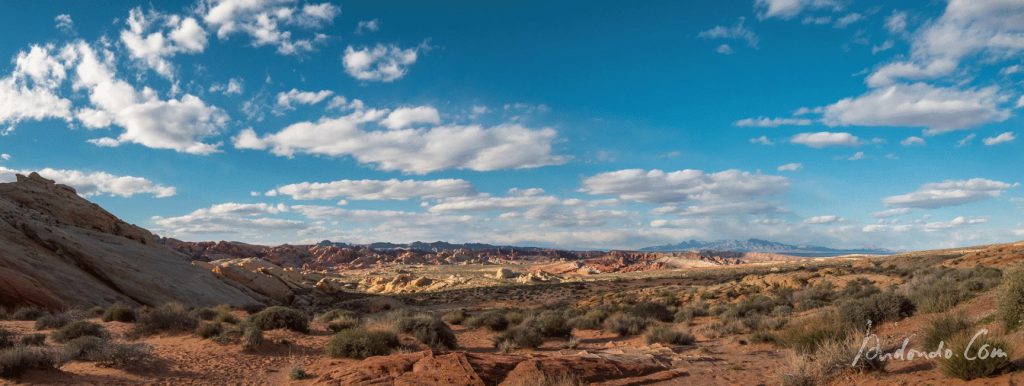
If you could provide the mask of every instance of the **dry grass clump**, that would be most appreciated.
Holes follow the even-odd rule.
[[[30,370],[35,369],[55,368],[60,366],[64,361],[62,355],[58,352],[52,349],[40,347],[16,346],[0,350],[0,377],[5,378],[14,378],[19,376]]]
[[[690,333],[685,331],[681,331],[665,326],[659,326],[651,329],[647,332],[646,339],[647,343],[650,344],[658,343],[672,345],[691,345],[696,342],[696,338]]]
[[[47,314],[47,312],[39,308],[30,306],[28,307],[22,307],[17,309],[9,315],[9,318],[13,320],[24,321],[33,321]]]
[[[448,325],[439,319],[429,314],[419,314],[413,316],[403,317],[397,320],[394,327],[400,332],[411,334],[420,342],[434,348],[443,348],[454,349],[458,346],[456,337]]]
[[[361,325],[361,319],[359,314],[353,311],[341,309],[335,309],[319,315],[314,318],[315,321],[326,324],[331,331],[337,332],[346,329],[355,327]]]
[[[104,310],[101,316],[101,320],[105,322],[110,322],[114,321],[121,322],[135,322],[137,317],[134,309],[126,304],[120,303],[114,303]]]
[[[953,354],[948,358],[940,357],[939,366],[944,375],[964,380],[971,380],[1000,374],[1014,368],[1011,359],[1013,352],[1012,348],[1005,338],[1001,336],[989,334],[987,330],[981,330],[976,334],[960,333],[950,342],[949,347]]]
[[[468,327],[475,328],[485,327],[492,331],[500,332],[505,330],[509,327],[510,323],[506,316],[506,314],[500,310],[488,310],[479,314],[471,316],[462,322]]]
[[[55,331],[52,335],[53,340],[59,343],[63,343],[80,337],[89,336],[102,338],[106,338],[109,334],[107,332],[101,325],[83,320],[80,320],[66,325]]]
[[[955,336],[968,330],[972,325],[963,315],[948,313],[931,318],[928,322],[923,331],[924,343],[923,348],[929,352],[935,350],[941,342],[944,342],[944,348],[948,348],[949,340]]]
[[[459,325],[463,323],[468,317],[468,313],[462,309],[454,309],[456,310],[451,310],[442,315],[442,320],[447,323],[451,325]]]
[[[567,323],[573,328],[578,329],[597,330],[601,329],[604,321],[609,316],[608,312],[602,309],[593,309],[581,315],[576,316],[570,319]]]
[[[76,321],[84,319],[84,313],[73,311],[64,312],[53,314],[46,314],[36,319],[34,327],[37,330],[54,329],[58,329]]]
[[[582,386],[588,384],[571,374],[563,374],[554,375],[552,374],[545,374],[533,375],[526,377],[519,377],[519,379],[508,379],[501,384],[511,386]]]
[[[533,349],[543,345],[544,337],[540,330],[534,325],[523,323],[523,324],[510,328],[495,338],[495,346],[501,351],[506,353],[518,348],[528,348]]]
[[[40,346],[45,345],[46,335],[41,333],[30,334],[24,335],[19,338],[19,343],[24,346]]]
[[[258,350],[264,341],[263,331],[259,328],[251,325],[246,325],[242,327],[241,344],[243,350],[251,352]]]
[[[785,345],[792,348],[802,354],[814,352],[818,347],[827,342],[834,341],[843,341],[851,334],[851,328],[839,318],[835,312],[825,311],[809,315],[789,322],[779,335],[780,341]]]
[[[626,336],[637,335],[643,332],[651,323],[650,319],[622,313],[614,313],[605,320],[604,325],[605,330],[616,333],[621,336]]]
[[[182,303],[171,302],[163,305],[156,308],[145,310],[138,314],[136,322],[129,334],[130,337],[139,337],[153,335],[160,332],[190,332],[197,328],[199,321]]]
[[[258,327],[263,330],[286,329],[302,333],[309,333],[309,320],[305,314],[298,310],[281,306],[271,306],[249,317],[249,323]]]
[[[946,267],[926,268],[913,273],[914,277],[906,285],[908,295],[921,312],[928,313],[945,311],[958,304],[974,297],[982,292],[999,285],[1003,275],[999,269],[979,265],[970,269],[955,269]]]
[[[838,375],[845,371],[879,371],[884,369],[884,363],[876,358],[869,359],[860,357],[855,367],[853,361],[857,356],[859,346],[857,341],[853,339],[823,341],[810,352],[804,353],[793,353],[788,356],[785,364],[779,368],[776,374],[777,381],[785,386],[801,386],[827,384]]]
[[[391,349],[398,347],[399,343],[396,335],[390,331],[374,330],[368,330],[361,327],[357,327],[340,331],[333,336],[326,347],[326,354],[332,357],[344,357],[361,359],[373,356],[386,355],[390,353]]]
[[[221,335],[223,331],[222,325],[220,323],[204,322],[198,327],[196,331],[196,335],[203,339],[209,339]]]
[[[896,321],[912,315],[915,309],[914,304],[907,298],[893,292],[881,292],[866,297],[846,300],[839,304],[838,311],[841,319],[858,327],[862,326],[866,327],[869,322],[873,325],[878,325],[884,322]]]
[[[997,315],[1004,325],[1009,330],[1013,330],[1020,326],[1024,321],[1024,266],[1020,266],[1007,272],[1004,277],[998,298]]]
[[[120,343],[112,341],[106,337],[84,336],[68,341],[65,345],[63,351],[65,356],[70,359],[96,362],[99,366],[123,369],[138,369],[150,367],[154,361],[151,346],[141,343]]]

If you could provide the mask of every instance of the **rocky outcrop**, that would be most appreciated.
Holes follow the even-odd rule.
[[[57,184],[34,173],[28,176],[17,175],[17,182],[0,184],[0,306],[33,305],[54,308],[122,302],[133,304],[156,305],[171,301],[180,301],[194,306],[224,304],[239,305],[262,302],[264,297],[229,285],[205,270],[191,265],[187,257],[158,245],[157,237],[144,229],[127,223],[92,203],[78,196],[72,187]]]

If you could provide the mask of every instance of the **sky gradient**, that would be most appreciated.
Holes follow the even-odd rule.
[[[6,2],[0,5],[0,54],[9,59],[0,65],[0,181],[31,170],[69,185],[122,218],[166,236],[190,240],[235,240],[255,243],[448,241],[584,248],[634,248],[691,239],[762,238],[781,242],[841,247],[936,248],[1024,239],[1020,112],[1024,104],[1024,0],[865,2],[830,0],[757,0],[709,2],[469,2],[225,0],[167,2]]]

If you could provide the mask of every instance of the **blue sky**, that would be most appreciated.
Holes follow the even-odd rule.
[[[375,1],[224,0],[147,3],[10,2],[0,5],[0,52],[8,58],[0,67],[0,180],[32,170],[72,186],[117,215],[166,236],[192,240],[237,240],[256,243],[309,242],[325,239],[350,242],[436,240],[586,248],[631,248],[690,239],[755,238],[846,247],[930,248],[1016,240],[1024,237],[1020,130],[1024,72],[1024,2],[1004,0],[899,2],[820,0],[755,0],[694,3],[646,2],[587,2],[443,3]]]

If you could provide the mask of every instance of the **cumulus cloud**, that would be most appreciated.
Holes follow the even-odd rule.
[[[70,101],[57,95],[58,88],[67,76],[65,66],[59,58],[55,57],[55,47],[48,45],[32,45],[28,51],[20,51],[15,58],[15,66],[11,74],[0,79],[0,124],[7,124],[13,126],[25,120],[39,120],[55,118],[70,120],[72,116]]]
[[[1011,183],[981,178],[974,178],[965,180],[946,180],[942,182],[924,184],[915,191],[905,194],[887,197],[883,201],[889,208],[915,208],[932,209],[944,207],[961,205],[998,197],[1007,190],[1020,185],[1016,183]]]
[[[804,126],[809,125],[814,121],[804,118],[777,118],[760,117],[756,118],[747,118],[736,121],[735,125],[739,127],[768,127],[791,126]]]
[[[217,134],[227,122],[227,115],[219,108],[208,105],[196,96],[187,93],[179,99],[162,100],[150,88],[145,88],[140,92],[128,83],[117,78],[112,64],[108,62],[112,56],[110,52],[105,53],[106,60],[102,60],[92,48],[82,41],[64,48],[62,55],[75,62],[75,88],[87,88],[92,107],[77,110],[75,116],[86,128],[95,129],[116,125],[125,129],[117,138],[99,138],[90,142],[103,146],[115,146],[125,143],[136,143],[147,147],[196,154],[209,154],[217,151],[218,144],[210,144],[202,142],[204,138]]]
[[[285,55],[297,54],[314,50],[315,44],[327,38],[319,32],[303,38],[296,38],[293,34],[296,30],[286,30],[285,27],[292,26],[307,30],[316,30],[331,22],[340,12],[340,8],[330,3],[308,4],[299,7],[289,0],[217,0],[206,9],[203,19],[206,24],[217,31],[217,37],[224,40],[237,33],[243,33],[250,36],[252,46],[275,46],[278,53]]]
[[[817,225],[824,224],[830,224],[838,222],[842,220],[842,218],[836,215],[821,215],[819,216],[815,216],[808,218],[803,221],[806,224],[813,224]]]
[[[781,172],[786,171],[793,172],[801,170],[803,166],[802,163],[786,163],[788,164],[780,165],[776,170]]]
[[[221,93],[225,95],[240,95],[243,91],[244,85],[244,81],[240,78],[230,78],[226,84],[215,83],[211,85],[208,89],[209,92]]]
[[[295,104],[312,105],[319,103],[329,97],[333,95],[333,91],[328,90],[312,91],[302,91],[294,88],[286,92],[281,92],[277,94],[276,101],[277,108],[284,110],[293,110]]]
[[[415,180],[400,180],[396,179],[382,180],[341,180],[323,183],[317,183],[305,182],[285,185],[269,191],[264,195],[269,196],[286,195],[297,200],[310,200],[343,198],[353,200],[407,200],[415,198],[439,198],[457,196],[463,196],[474,192],[473,186],[467,181],[461,179]]]
[[[865,153],[861,151],[858,151],[846,159],[850,161],[855,161],[864,159],[865,157]]]
[[[909,212],[910,208],[892,208],[872,213],[872,216],[879,218],[886,218],[898,216],[903,215]]]
[[[725,55],[730,55],[734,52],[730,45],[726,44],[722,44],[717,47],[715,51],[720,54]]]
[[[843,132],[818,132],[814,133],[800,133],[792,137],[790,141],[791,143],[803,145],[814,148],[822,148],[832,146],[858,146],[863,143],[859,138],[849,133]]]
[[[592,195],[613,195],[625,200],[652,203],[679,203],[695,201],[739,201],[777,194],[785,190],[790,182],[784,177],[758,174],[732,169],[708,174],[700,170],[689,169],[670,172],[660,170],[626,169],[612,172],[601,173],[584,179],[581,190]]]
[[[910,136],[900,141],[901,146],[922,146],[926,144],[925,139],[920,137],[914,136]]]
[[[766,136],[759,136],[761,137],[752,138],[748,141],[753,144],[768,145],[772,145],[775,143]]]
[[[86,197],[104,195],[124,197],[146,194],[161,198],[175,196],[176,188],[155,183],[142,177],[113,175],[105,172],[85,172],[77,170],[44,168],[40,170],[17,170],[4,167],[0,167],[0,182],[11,182],[16,180],[15,174],[21,174],[26,175],[34,171],[46,178],[53,180],[58,183],[74,187],[78,194]]]
[[[65,33],[72,34],[74,31],[74,23],[72,17],[68,14],[58,14],[54,19],[55,27]]]
[[[885,19],[885,26],[887,30],[891,33],[895,34],[899,34],[905,32],[907,28],[907,13],[903,11],[894,11]]]
[[[405,76],[408,72],[409,67],[417,61],[420,47],[408,48],[404,49],[395,45],[379,44],[371,48],[367,47],[355,48],[351,46],[347,46],[342,60],[345,72],[356,79],[363,81],[392,82]]]
[[[1001,96],[998,87],[993,86],[979,89],[968,89],[964,90],[936,87],[921,83],[914,84],[899,84],[872,90],[858,97],[843,99],[824,108],[823,122],[830,126],[906,126],[927,128],[927,133],[933,134],[975,127],[986,123],[1003,121],[1010,117],[1010,112],[1000,107]]]
[[[141,6],[131,9],[127,21],[128,29],[121,31],[120,38],[131,58],[140,62],[166,78],[174,78],[174,68],[168,58],[181,53],[202,53],[207,45],[207,34],[195,18],[176,15],[166,15],[155,11],[143,12]]]
[[[357,27],[355,31],[356,34],[359,35],[369,32],[375,32],[379,30],[381,24],[379,19],[374,19],[370,20],[365,20],[357,22]]]
[[[963,147],[971,144],[976,137],[976,133],[970,133],[960,140],[958,141],[957,146],[958,147]]]
[[[197,234],[244,234],[252,237],[259,238],[259,234],[272,231],[299,230],[307,228],[307,224],[303,221],[271,217],[267,216],[286,212],[290,209],[286,206],[261,203],[250,204],[229,202],[198,209],[186,215],[171,217],[155,216],[151,218],[152,222],[157,225],[157,231],[172,236],[181,236]]]
[[[435,108],[428,106],[419,106],[417,107],[406,107],[398,108],[389,113],[387,117],[381,121],[381,125],[390,129],[404,129],[419,124],[430,124],[435,125],[440,124],[440,116],[438,112]]]
[[[388,110],[366,109],[336,118],[322,118],[318,121],[295,123],[278,132],[259,136],[251,129],[243,130],[234,140],[235,147],[242,149],[268,149],[278,156],[292,156],[297,153],[352,157],[361,163],[375,165],[378,169],[419,174],[448,169],[466,169],[480,171],[529,168],[565,163],[565,157],[552,154],[552,143],[558,135],[552,128],[531,129],[518,124],[503,124],[491,127],[476,125],[445,125],[427,128],[374,130],[365,127],[370,124],[379,124],[388,114]]]
[[[759,19],[774,18],[789,19],[797,15],[806,10],[823,9],[828,9],[837,10],[842,9],[840,2],[835,0],[755,0],[754,7]]]
[[[698,36],[707,39],[733,39],[745,41],[749,47],[757,48],[759,40],[757,35],[751,30],[745,26],[745,18],[740,17],[732,27],[719,25],[707,30],[701,31]]]
[[[987,137],[983,139],[983,143],[987,146],[992,146],[1005,143],[1011,142],[1015,140],[1015,134],[1012,132],[1005,132],[993,137]]]
[[[924,226],[925,231],[933,231],[949,229],[964,226],[982,224],[987,222],[987,219],[983,218],[967,218],[963,216],[959,216],[949,221],[943,222],[927,222]]]

